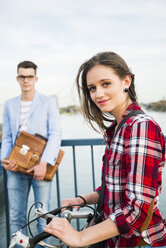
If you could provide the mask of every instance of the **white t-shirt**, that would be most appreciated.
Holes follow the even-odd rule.
[[[19,131],[23,131],[22,130],[26,131],[27,129],[27,122],[29,115],[29,114],[31,107],[32,101],[21,101],[20,111],[19,124]]]

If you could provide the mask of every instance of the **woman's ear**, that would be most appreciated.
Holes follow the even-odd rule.
[[[132,79],[130,75],[127,75],[124,80],[124,89],[127,88],[129,88],[131,84],[132,80]]]

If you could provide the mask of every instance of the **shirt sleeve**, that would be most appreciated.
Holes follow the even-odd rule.
[[[124,149],[125,153],[122,159],[123,159],[122,163],[125,163],[126,168],[127,172],[127,182],[125,192],[125,200],[120,207],[116,208],[114,213],[116,217],[116,223],[120,233],[126,238],[129,238],[133,235],[139,236],[141,232],[140,230],[142,225],[146,219],[151,201],[158,195],[158,190],[161,185],[161,181],[160,164],[164,158],[165,143],[164,138],[158,125],[154,122],[150,120],[137,122],[127,128],[125,132],[124,143]]]
[[[48,107],[48,112],[47,116],[48,116],[47,122],[48,130],[48,141],[43,153],[42,158],[41,156],[41,161],[45,161],[51,165],[54,165],[58,156],[59,148],[60,150],[61,140],[61,135],[60,118],[58,108],[55,99],[51,97]]]

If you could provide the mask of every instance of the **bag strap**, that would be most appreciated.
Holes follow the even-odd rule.
[[[101,207],[104,201],[104,195],[106,182],[105,178],[107,165],[107,160],[104,154],[103,159],[104,169],[102,179],[102,183],[99,194],[99,198],[96,210],[99,214],[101,211]],[[144,112],[140,110],[134,110],[132,111],[123,118],[123,119],[119,124],[117,128],[116,132],[113,139],[115,139],[115,137],[120,129],[124,124],[130,117],[135,116],[139,114],[141,114]]]
[[[143,111],[139,110],[135,110],[131,111],[128,115],[126,115],[123,119],[119,124],[116,131],[114,138],[115,138],[116,135],[120,129],[123,125],[130,117],[135,116],[139,114],[143,114]]]

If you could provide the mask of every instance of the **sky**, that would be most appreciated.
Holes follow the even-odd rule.
[[[59,107],[64,107],[69,105],[78,104],[78,99],[75,87],[75,78],[80,65],[98,52],[107,51],[112,51],[117,53],[124,58],[130,68],[135,75],[135,83],[139,102],[146,103],[166,99],[166,0],[67,0],[0,0],[0,74],[1,78],[0,83],[0,104],[3,104],[6,99],[20,94],[20,89],[16,77],[16,69],[19,62],[26,60],[30,60],[38,65],[38,74],[39,80],[36,85],[37,90],[44,94],[57,96]]]

